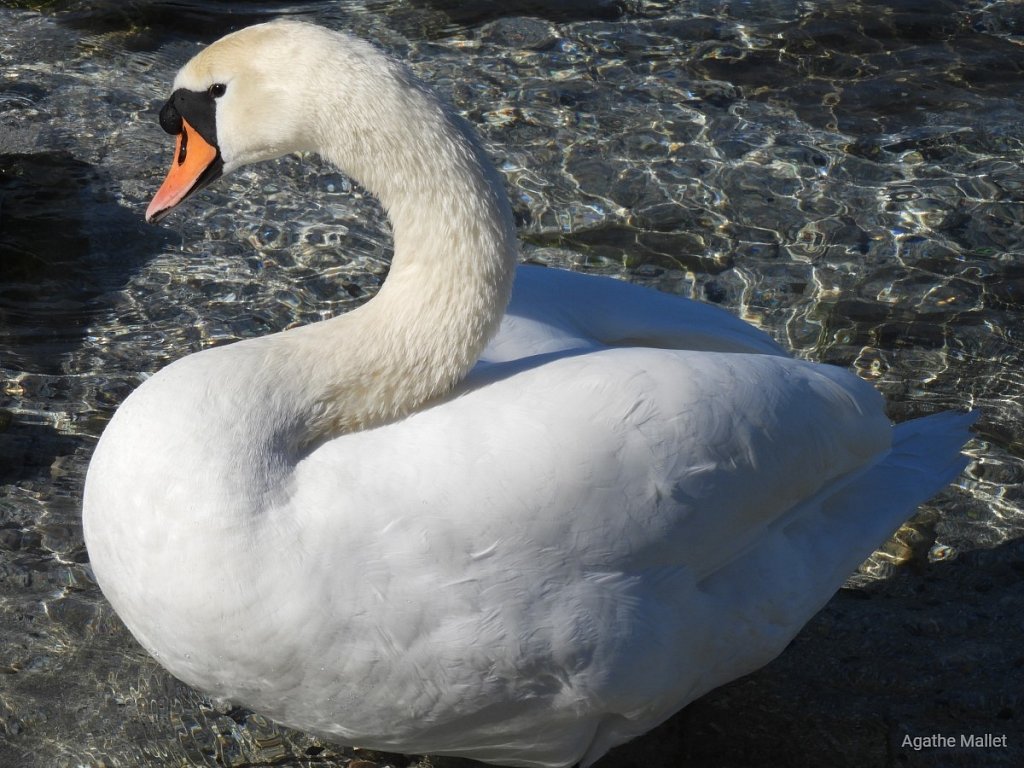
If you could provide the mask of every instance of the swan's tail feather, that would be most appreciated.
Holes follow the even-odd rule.
[[[840,533],[846,528],[851,534],[858,533],[863,545],[839,560],[835,574],[836,588],[922,504],[954,480],[968,464],[968,458],[960,451],[970,437],[970,427],[978,417],[977,413],[944,412],[902,423],[895,427],[892,446],[888,455],[867,473],[862,480],[823,505],[823,512],[834,521]],[[850,511],[849,506],[858,502],[870,505],[858,515]]]
[[[969,427],[977,420],[978,413],[945,412],[902,423],[895,427],[892,446],[888,454],[859,478],[821,503],[821,522],[826,528],[815,535],[839,544],[832,559],[832,583],[835,589],[922,504],[952,482],[969,463],[961,450],[970,437]]]
[[[944,412],[895,425],[893,442],[889,462],[902,466],[908,470],[931,478],[929,485],[938,486],[932,494],[954,479],[968,465],[968,459],[959,451],[970,437],[970,428],[976,421],[979,415],[977,411],[963,412]],[[929,457],[931,461],[924,463],[921,457]]]
[[[741,667],[711,671],[705,691],[726,676],[738,677],[767,663],[781,652],[797,632],[831,597],[855,569],[923,503],[951,482],[969,462],[960,451],[978,414],[945,412],[895,426],[892,448],[878,462],[856,476],[835,482],[776,522],[760,544],[742,558],[703,580],[701,590],[730,609],[720,612],[721,622],[713,631],[715,637],[750,637],[750,648],[759,647],[759,653],[749,653]],[[752,584],[748,576],[758,572],[764,577]]]

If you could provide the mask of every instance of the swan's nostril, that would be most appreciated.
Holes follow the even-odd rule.
[[[187,131],[183,126],[179,136],[178,154],[177,152],[176,162],[179,166],[184,164],[187,156],[188,135]]]

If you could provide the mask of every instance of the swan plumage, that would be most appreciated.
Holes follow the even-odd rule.
[[[719,309],[612,280],[515,264],[515,232],[500,181],[465,125],[392,59],[346,34],[288,20],[250,27],[209,46],[181,70],[161,121],[179,137],[175,166],[148,211],[156,219],[215,176],[296,149],[318,151],[379,196],[395,227],[393,270],[377,296],[357,310],[324,322],[189,355],[152,376],[122,404],[103,434],[88,472],[83,514],[90,561],[102,590],[139,642],[177,678],[296,727],[357,746],[411,753],[442,753],[520,766],[590,765],[612,747],[653,727],[699,695],[762,665],[777,655],[865,557],[921,503],[951,481],[966,464],[960,452],[973,416],[946,413],[891,427],[875,389],[844,370],[793,359],[766,335]]]

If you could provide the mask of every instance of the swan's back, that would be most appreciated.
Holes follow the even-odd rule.
[[[568,271],[521,265],[517,270],[514,290],[504,318],[502,330],[484,352],[481,359],[488,362],[521,359],[540,354],[596,348],[600,346],[635,346],[700,351],[739,352],[778,355],[788,354],[766,334],[717,307],[646,289],[620,280],[596,276],[583,277]]]

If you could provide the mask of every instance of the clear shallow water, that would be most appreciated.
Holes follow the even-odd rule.
[[[853,367],[886,393],[894,420],[951,408],[978,408],[983,413],[970,469],[885,545],[775,664],[706,698],[605,764],[698,765],[1015,765],[1022,759],[1024,642],[1024,438],[1021,310],[1024,305],[1024,106],[1024,6],[1008,2],[795,3],[543,3],[365,2],[336,3],[51,3],[43,15],[24,2],[0,5],[0,495],[0,766],[344,765],[354,753],[277,728],[248,713],[219,706],[168,677],[136,647],[91,582],[78,519],[82,482],[94,442],[118,403],[149,373],[196,349],[320,319],[366,301],[386,275],[391,245],[381,211],[358,188],[314,158],[290,158],[245,171],[209,190],[159,228],[143,224],[142,212],[170,160],[170,146],[155,119],[175,71],[198,47],[237,26],[288,12],[354,31],[401,55],[479,128],[512,193],[527,260],[612,275],[727,306],[810,359]],[[899,747],[903,735],[965,732],[1011,733],[1009,749],[919,754]],[[362,755],[374,763],[404,764],[403,759]]]

